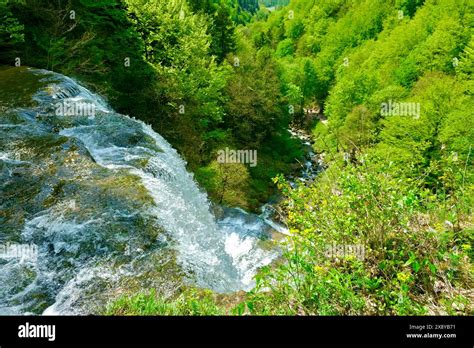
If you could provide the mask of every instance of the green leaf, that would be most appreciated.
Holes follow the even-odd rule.
[[[419,262],[415,260],[412,265],[413,270],[416,272],[418,272],[420,268],[420,264]]]

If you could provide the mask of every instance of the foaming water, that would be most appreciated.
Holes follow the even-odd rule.
[[[34,216],[26,216],[23,227],[17,231],[13,225],[5,225],[5,231],[0,231],[0,241],[8,239],[7,231],[26,243],[33,243],[39,247],[38,260],[20,266],[12,261],[0,263],[0,277],[9,280],[0,283],[0,292],[6,294],[0,302],[0,313],[8,314],[40,311],[49,314],[85,313],[82,302],[94,303],[97,292],[106,292],[113,285],[119,287],[125,278],[141,277],[153,272],[157,262],[166,265],[176,262],[183,276],[183,281],[220,292],[228,292],[251,289],[254,284],[253,278],[258,268],[270,263],[279,254],[274,248],[264,245],[277,225],[271,226],[270,220],[235,209],[226,209],[218,219],[212,214],[206,194],[198,188],[191,173],[186,170],[186,163],[166,140],[142,122],[114,112],[104,100],[65,76],[41,70],[29,71],[39,76],[46,85],[33,96],[38,106],[31,111],[14,110],[21,118],[18,134],[9,130],[11,148],[0,154],[0,168],[6,180],[5,191],[15,184],[15,171],[37,175],[35,196],[27,196],[36,203]],[[53,112],[57,101],[75,103],[91,103],[97,112],[94,117],[60,117]],[[20,138],[43,139],[48,153],[37,155],[41,149],[29,149]],[[11,150],[22,154],[21,159],[12,160]],[[167,274],[159,282],[166,289]],[[13,274],[20,275],[16,282],[12,280]],[[13,124],[6,121],[1,126]]]

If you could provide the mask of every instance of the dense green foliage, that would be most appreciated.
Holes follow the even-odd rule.
[[[474,15],[472,2],[465,0],[295,0],[277,11],[259,10],[256,1],[115,0],[0,1],[0,63],[14,65],[19,57],[22,64],[58,71],[77,77],[108,98],[116,109],[149,122],[179,150],[211,197],[219,203],[255,208],[274,194],[272,177],[286,198],[282,204],[291,233],[283,259],[258,273],[257,286],[233,311],[238,314],[447,314],[472,314],[473,292],[473,184],[474,102],[472,98],[474,49],[472,34]],[[194,294],[167,301],[154,294],[119,299],[110,309],[109,314],[226,314],[210,296],[200,303]],[[305,128],[313,134],[315,152],[324,153],[328,168],[314,184],[293,189],[280,174],[290,172],[295,159],[301,157],[301,150],[285,129],[291,124]],[[258,167],[223,165],[216,162],[217,151],[225,147],[258,150]],[[324,250],[333,245],[363,245],[365,252],[363,260],[352,257],[328,258]],[[284,1],[264,1],[265,6],[285,5]]]
[[[1,20],[0,25],[0,45],[3,49],[0,53],[0,59],[9,59],[3,55],[13,48],[17,44],[23,42],[24,38],[23,29],[24,31],[24,26],[19,23],[18,19],[14,17],[7,5],[6,0],[2,0],[0,3],[0,16]]]
[[[262,3],[267,7],[279,7],[283,6],[288,5],[289,1],[290,0],[263,0]]]
[[[392,176],[387,165],[384,172],[377,166],[365,159],[364,163],[357,167],[349,166],[342,168],[335,163],[315,186],[292,190],[281,180],[282,189],[287,193],[288,222],[292,233],[285,258],[286,262],[274,269],[268,267],[259,275],[257,288],[250,294],[246,305],[251,314],[317,314],[321,315],[394,314],[398,315],[421,314],[449,314],[470,313],[472,280],[472,255],[473,229],[466,224],[473,197],[464,186],[456,199],[447,199],[442,202],[423,186],[422,180],[404,181]],[[360,259],[351,254],[328,257],[327,248],[333,244],[363,246],[364,253]]]
[[[472,217],[473,196],[472,145],[474,138],[472,83],[472,35],[473,7],[468,1],[445,0],[441,1],[303,1],[291,1],[290,6],[271,15],[266,22],[253,23],[247,35],[257,48],[274,50],[281,68],[282,91],[302,115],[304,107],[321,107],[328,122],[317,122],[313,130],[316,151],[325,152],[330,167],[313,186],[291,189],[281,177],[278,182],[286,197],[285,207],[292,236],[288,241],[288,250],[281,264],[264,269],[258,277],[257,287],[242,308],[252,314],[375,314],[472,313],[472,290],[473,285],[472,248],[473,240]],[[365,247],[365,257],[362,261],[351,257],[327,258],[324,250],[334,243],[338,245],[361,245]],[[383,105],[391,102],[417,106],[417,111],[410,114],[385,113]]]

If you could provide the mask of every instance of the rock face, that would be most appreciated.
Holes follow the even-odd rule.
[[[199,190],[186,168],[186,164],[164,139],[143,123],[114,112],[104,100],[65,76],[45,71],[26,68],[1,68],[0,74],[0,245],[33,245],[37,253],[31,257],[0,255],[0,314],[35,313],[54,313],[67,314],[96,312],[111,294],[120,293],[124,289],[138,291],[152,287],[168,295],[185,282],[223,292],[251,288],[253,275],[259,266],[269,263],[276,255],[274,251],[263,251],[258,246],[261,236],[248,226],[256,223],[251,219],[244,220],[234,215],[228,217],[224,228],[217,223],[211,213],[206,195]],[[58,112],[65,103],[77,105],[66,113]],[[77,109],[85,105],[87,113]]]

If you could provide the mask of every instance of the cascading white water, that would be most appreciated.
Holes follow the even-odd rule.
[[[127,250],[131,244],[135,258],[150,258],[161,251],[153,246],[153,240],[149,244],[149,250],[133,246],[140,237],[140,228],[130,227],[126,234],[114,233],[109,235],[109,230],[128,230],[119,224],[129,223],[126,217],[149,219],[167,233],[158,237],[156,243],[167,245],[176,252],[177,262],[195,285],[221,292],[227,292],[250,289],[253,285],[253,276],[259,267],[269,264],[277,255],[277,251],[261,249],[259,245],[263,235],[272,229],[264,219],[238,210],[227,209],[225,214],[217,221],[210,211],[210,204],[205,193],[199,190],[192,176],[186,169],[186,163],[168,142],[143,122],[115,113],[102,98],[93,94],[69,78],[49,72],[36,70],[32,72],[50,81],[47,88],[40,91],[35,95],[40,115],[46,116],[48,126],[54,124],[60,138],[76,143],[85,148],[92,159],[101,169],[95,168],[85,171],[82,177],[85,185],[90,177],[101,183],[107,178],[138,178],[153,203],[138,208],[116,208],[130,203],[113,200],[113,207],[104,200],[99,200],[95,211],[82,210],[83,202],[76,204],[75,199],[64,200],[38,213],[24,224],[21,234],[23,241],[40,243],[40,251],[37,263],[34,267],[37,276],[26,288],[10,297],[9,304],[21,302],[22,298],[43,285],[55,299],[55,303],[49,306],[45,314],[57,313],[64,314],[79,312],[73,308],[76,301],[87,291],[87,297],[97,283],[95,279],[115,281],[123,275],[133,273],[133,268],[126,264],[115,268],[106,266],[109,260],[120,253],[112,247],[125,242]],[[53,116],[53,121],[47,117],[58,101],[73,103],[92,103],[97,111],[93,117]],[[22,312],[21,303],[16,306],[0,304],[0,312]],[[16,267],[8,263],[0,266],[0,275],[6,275],[7,267]],[[65,262],[73,266],[64,273],[61,267]],[[56,269],[47,269],[53,259]],[[95,249],[85,257],[83,250]],[[63,254],[76,256],[65,260]],[[134,186],[130,190],[142,190]],[[86,218],[80,214],[87,211]]]

